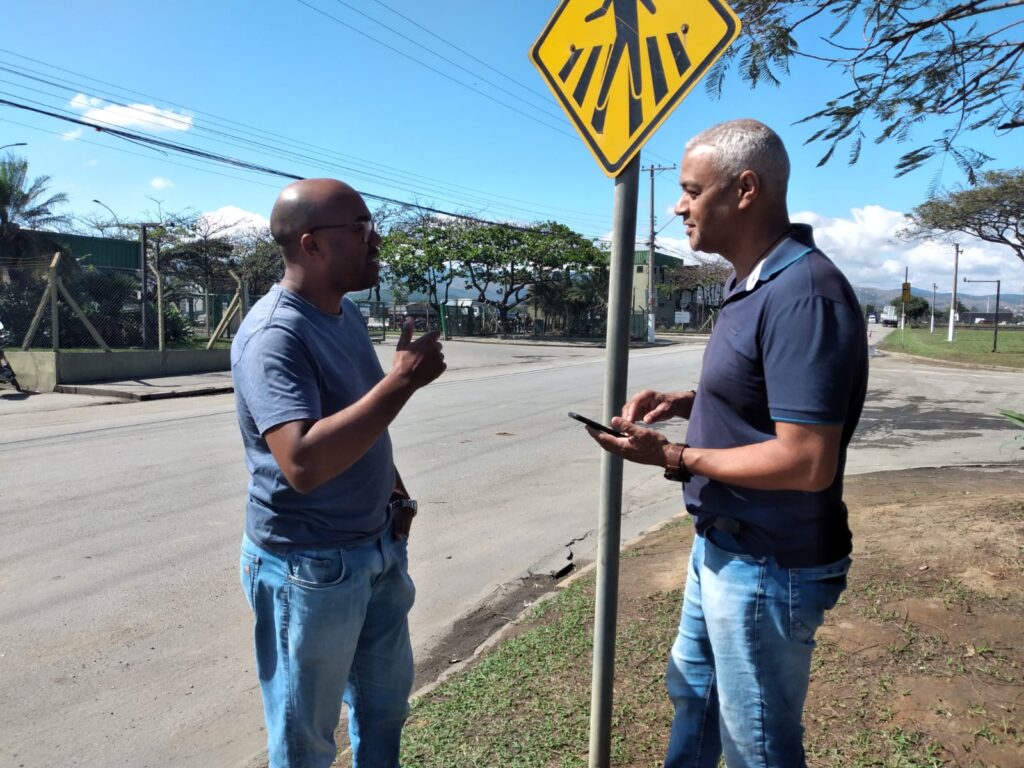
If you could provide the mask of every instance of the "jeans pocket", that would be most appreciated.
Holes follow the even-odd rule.
[[[291,584],[310,589],[326,589],[337,585],[344,581],[347,573],[342,550],[333,550],[302,553],[298,552],[288,555],[288,564],[289,570],[287,578]]]
[[[257,581],[258,573],[260,565],[260,558],[256,555],[243,550],[240,557],[240,575],[241,585],[251,610],[255,611],[255,605]]]
[[[847,574],[850,561],[847,559],[834,564],[818,568],[790,569],[790,636],[792,640],[814,646],[814,634],[824,621],[825,612],[834,607],[847,585]]]

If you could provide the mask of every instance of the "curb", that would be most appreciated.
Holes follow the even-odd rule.
[[[883,357],[887,356],[912,361],[964,369],[985,370],[1024,373],[1024,369],[1006,366],[1001,366],[940,359],[927,357],[903,352],[897,352],[884,349],[880,350],[875,347],[876,354]]]
[[[215,385],[185,389],[165,389],[149,392],[126,391],[121,389],[106,388],[101,385],[97,386],[85,385],[62,385],[55,386],[54,391],[59,393],[118,398],[133,401],[146,401],[217,394],[232,393],[235,389],[230,385]]]
[[[450,678],[459,674],[475,664],[485,652],[500,644],[514,627],[520,623],[535,607],[553,598],[566,588],[596,569],[599,560],[594,560],[556,583],[555,587],[536,598],[513,618],[479,644],[469,656],[452,665],[438,676],[435,680],[426,684],[411,694],[410,701],[415,701],[431,693]],[[649,527],[633,538],[621,543],[619,550],[620,554],[624,551],[642,542],[650,535],[661,530],[678,519],[691,517],[685,510]]]

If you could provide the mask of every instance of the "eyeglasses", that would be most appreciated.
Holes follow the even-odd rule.
[[[359,227],[363,229],[363,239],[364,243],[368,243],[376,230],[374,220],[371,218],[347,224],[324,225],[313,227],[306,232],[312,234],[321,229],[342,228],[352,228]]]

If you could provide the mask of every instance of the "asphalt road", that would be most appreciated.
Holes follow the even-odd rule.
[[[20,401],[0,393],[0,521],[0,701],[0,766],[242,766],[263,750],[262,714],[251,656],[250,617],[238,585],[237,554],[246,479],[231,396],[117,404],[71,395],[41,395]],[[392,427],[397,463],[421,506],[411,541],[411,562],[419,593],[411,625],[419,658],[435,656],[456,620],[515,591],[532,572],[541,573],[571,552],[577,563],[593,557],[601,457],[579,424],[565,417],[568,409],[601,418],[603,349],[469,344],[447,344],[450,371],[416,396]],[[1023,374],[950,368],[887,357],[872,360],[870,400],[850,457],[849,472],[1013,460],[1020,451],[1012,429],[994,410],[1019,406]],[[679,511],[678,492],[652,468],[626,466],[623,535],[626,539]],[[629,387],[688,388],[697,381],[702,346],[685,345],[632,351]],[[664,429],[681,440],[686,425],[669,423]],[[390,344],[378,351],[389,360]]]

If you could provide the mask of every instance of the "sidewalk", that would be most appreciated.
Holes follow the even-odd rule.
[[[54,391],[59,393],[109,397],[137,401],[145,401],[179,397],[184,397],[228,393],[234,392],[230,370],[165,377],[157,377],[83,384],[59,384]]]
[[[58,384],[53,392],[136,401],[148,401],[161,399],[231,393],[233,389],[230,370],[163,377],[156,377],[77,384]],[[546,337],[459,337],[451,340],[459,342],[504,345],[522,345],[540,347],[604,347],[604,340]],[[708,336],[693,334],[674,334],[661,332],[655,343],[631,342],[630,349],[639,349],[691,343],[706,343]],[[399,335],[388,334],[382,346],[393,346]]]

